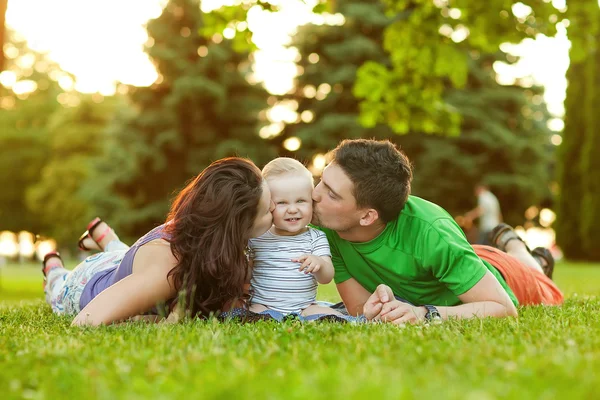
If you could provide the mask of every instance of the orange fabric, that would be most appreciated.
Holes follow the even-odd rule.
[[[520,305],[559,305],[563,303],[564,297],[562,293],[551,279],[542,273],[522,263],[514,257],[493,247],[480,245],[473,245],[474,250],[479,257],[494,266],[504,277],[508,285],[513,291],[518,300]]]

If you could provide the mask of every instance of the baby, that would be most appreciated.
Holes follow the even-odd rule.
[[[273,227],[259,238],[249,240],[254,262],[251,284],[252,294],[250,310],[256,312],[272,309],[286,314],[295,313],[303,315],[322,314],[340,314],[329,308],[318,306],[316,302],[317,287],[318,283],[325,284],[331,282],[334,272],[329,245],[326,236],[323,232],[307,226],[312,219],[312,193],[314,186],[312,174],[298,160],[282,157],[273,160],[266,165],[262,171],[270,189],[275,207],[273,213]]]

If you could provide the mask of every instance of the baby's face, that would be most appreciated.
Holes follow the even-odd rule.
[[[273,212],[273,223],[276,229],[276,233],[282,235],[292,235],[297,233],[303,231],[310,222],[312,218],[312,197],[313,183],[304,175],[296,173],[288,173],[268,180],[268,184],[270,188],[272,199],[275,204],[275,208]]]

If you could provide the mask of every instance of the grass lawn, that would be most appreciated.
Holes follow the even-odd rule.
[[[0,398],[52,399],[65,398],[116,399],[158,398],[278,399],[337,398],[395,399],[400,398],[501,399],[524,398],[528,399],[597,398],[600,380],[600,265],[559,264],[556,271],[556,280],[567,296],[566,304],[560,308],[530,307],[520,309],[520,319],[450,321],[438,326],[345,325],[332,323],[302,324],[295,322],[240,325],[213,321],[199,321],[177,325],[148,325],[143,323],[97,328],[70,328],[70,318],[55,317],[42,301],[40,276],[38,267],[11,267],[0,269]],[[320,289],[319,299],[333,301],[338,299],[334,285],[328,285]]]

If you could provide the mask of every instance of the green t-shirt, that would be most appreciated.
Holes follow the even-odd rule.
[[[338,284],[353,278],[369,291],[373,292],[379,284],[386,284],[391,287],[395,295],[405,299],[416,305],[430,304],[440,306],[453,306],[461,303],[457,296],[466,292],[482,279],[488,270],[495,276],[506,291],[514,304],[519,305],[516,297],[496,268],[477,256],[460,228],[449,214],[439,206],[415,196],[410,196],[398,219],[388,223],[385,229],[377,238],[365,243],[354,243],[341,239],[337,233],[329,229],[321,228],[326,234],[330,244],[335,272],[334,280]]]

